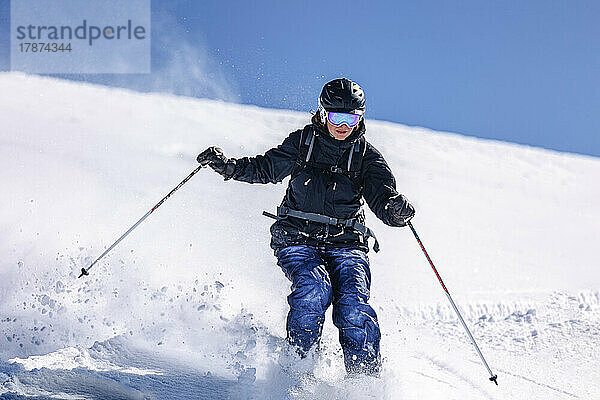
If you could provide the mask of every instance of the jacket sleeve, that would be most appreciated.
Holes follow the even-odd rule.
[[[258,155],[254,157],[246,157],[235,160],[235,169],[229,179],[250,183],[276,183],[281,182],[284,178],[290,174],[297,159],[299,148],[300,137],[303,130],[299,130],[292,133],[278,146],[269,150],[263,155]]]
[[[380,152],[367,142],[362,166],[363,192],[364,197],[369,207],[377,217],[383,221],[386,225],[391,225],[389,216],[387,215],[386,205],[391,197],[398,195],[396,188],[396,182],[392,172]]]

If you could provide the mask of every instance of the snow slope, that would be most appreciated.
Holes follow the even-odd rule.
[[[289,398],[294,399],[540,399],[600,399],[600,280],[597,231],[600,221],[600,163],[598,159],[367,120],[368,139],[384,154],[397,178],[399,190],[412,200],[417,210],[415,226],[500,382],[498,387],[487,381],[488,377],[409,230],[384,227],[369,211],[368,222],[380,239],[382,252],[369,254],[373,273],[372,302],[380,317],[385,370],[381,379],[367,378],[344,380],[341,352],[329,314],[324,334],[324,352],[314,365],[286,353],[284,324],[289,286],[268,246],[270,220],[260,212],[274,209],[284,194],[286,184],[260,186],[226,181],[206,169],[200,172],[93,269],[85,280],[75,276],[195,167],[195,155],[209,145],[220,145],[230,157],[260,154],[309,121],[309,114],[155,94],[147,94],[14,73],[0,74],[0,179],[3,194],[0,215],[0,398],[131,399]],[[305,369],[314,370],[316,379],[300,378]]]

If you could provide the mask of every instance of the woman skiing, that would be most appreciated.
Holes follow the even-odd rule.
[[[219,147],[210,147],[198,156],[198,162],[209,166],[225,178],[251,183],[277,183],[290,176],[286,194],[275,215],[263,213],[277,220],[271,227],[271,245],[278,260],[278,264],[292,284],[288,301],[290,308],[286,324],[288,340],[303,357],[319,343],[326,311],[333,302],[333,322],[339,330],[339,338],[343,351],[346,370],[351,375],[361,373],[376,375],[380,372],[380,330],[375,311],[369,304],[371,275],[368,257],[368,239],[373,238],[375,252],[379,247],[373,232],[364,225],[363,198],[377,217],[389,226],[404,226],[414,216],[415,210],[405,197],[396,191],[394,177],[382,155],[365,139],[365,97],[360,85],[343,77],[326,83],[319,98],[319,106],[309,125],[292,133],[278,146],[257,157],[227,158]]]

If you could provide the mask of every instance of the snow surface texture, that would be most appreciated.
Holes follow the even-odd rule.
[[[0,398],[129,399],[382,399],[600,399],[600,265],[597,253],[599,223],[600,163],[598,159],[367,120],[368,139],[384,154],[397,178],[399,188],[416,206],[415,226],[500,383],[493,386],[409,230],[384,227],[369,211],[368,222],[380,238],[382,252],[370,254],[373,275],[372,302],[380,317],[385,368],[382,378],[345,379],[337,333],[328,314],[320,358],[299,361],[286,350],[284,325],[289,285],[268,246],[270,220],[260,215],[263,210],[274,211],[287,185],[252,185],[224,180],[209,170],[202,170],[91,271],[91,276],[77,280],[75,276],[195,167],[195,155],[210,145],[219,145],[232,157],[261,154],[308,121],[308,114],[155,94],[147,94],[11,73],[0,75],[0,175],[3,202],[0,212]]]

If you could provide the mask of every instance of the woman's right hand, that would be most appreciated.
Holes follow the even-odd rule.
[[[207,165],[227,179],[231,178],[235,169],[235,159],[228,159],[224,154],[221,148],[215,146],[211,146],[205,150],[197,156],[197,160],[201,165],[205,166]]]

